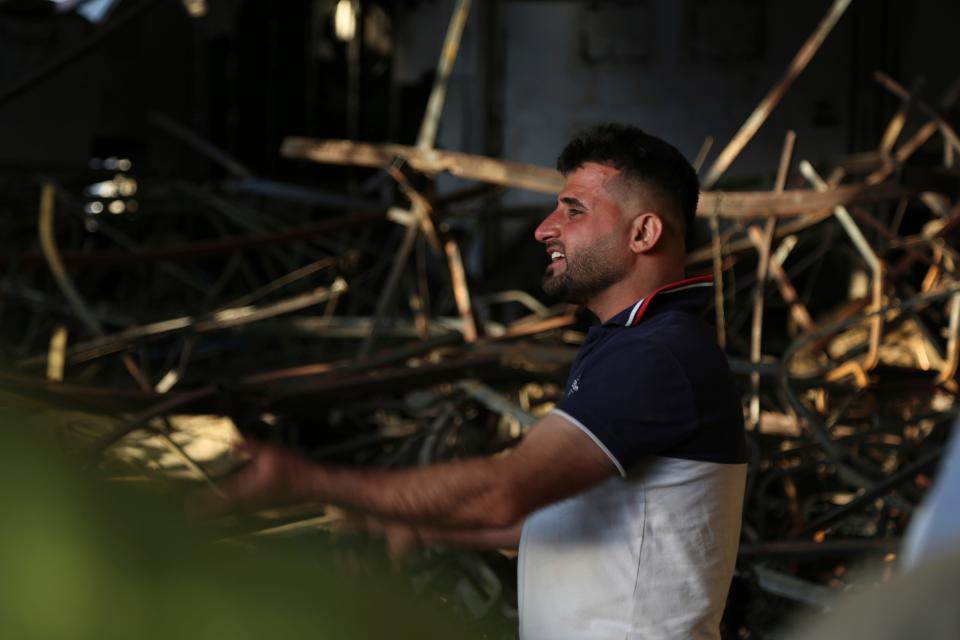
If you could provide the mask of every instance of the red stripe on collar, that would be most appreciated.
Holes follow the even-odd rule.
[[[641,320],[646,309],[657,294],[674,292],[697,286],[713,286],[713,276],[708,274],[706,275],[698,276],[667,284],[660,287],[655,290],[643,300],[632,321],[628,326],[636,326]]]

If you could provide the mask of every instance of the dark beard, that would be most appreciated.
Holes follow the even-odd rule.
[[[557,276],[544,275],[542,289],[549,295],[570,303],[583,305],[600,292],[622,280],[628,273],[626,266],[613,263],[605,251],[606,247],[601,243],[580,253],[575,260],[568,261],[564,272]]]

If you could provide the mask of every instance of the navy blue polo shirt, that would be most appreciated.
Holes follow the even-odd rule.
[[[617,466],[622,476],[644,457],[657,456],[705,462],[737,464],[746,462],[743,416],[740,395],[726,359],[715,339],[714,329],[700,317],[712,294],[713,285],[711,276],[698,276],[662,287],[601,325],[591,328],[573,364],[564,397],[555,408],[591,436]]]

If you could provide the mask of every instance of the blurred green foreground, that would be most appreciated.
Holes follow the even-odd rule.
[[[375,563],[347,566],[321,539],[295,547],[246,549],[236,545],[216,543],[210,533],[188,527],[177,500],[123,487],[80,471],[83,456],[61,456],[56,438],[39,423],[42,413],[0,405],[0,503],[4,511],[0,528],[0,639],[179,639],[232,640],[278,638],[463,638],[466,634],[412,595],[399,578]]]

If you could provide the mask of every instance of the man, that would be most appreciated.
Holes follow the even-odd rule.
[[[674,147],[636,128],[603,124],[570,141],[557,162],[567,180],[556,207],[534,232],[550,257],[543,283],[547,292],[587,306],[603,324],[592,328],[573,366],[564,399],[508,455],[461,460],[405,470],[368,470],[314,465],[278,447],[251,446],[252,464],[222,487],[227,498],[207,497],[218,508],[296,500],[332,503],[365,514],[372,527],[383,530],[394,551],[418,541],[498,548],[519,545],[520,634],[523,639],[594,638],[716,638],[736,555],[745,477],[742,411],[731,373],[708,325],[698,315],[709,298],[710,278],[683,279],[685,232],[695,213],[699,189],[694,171]]]

